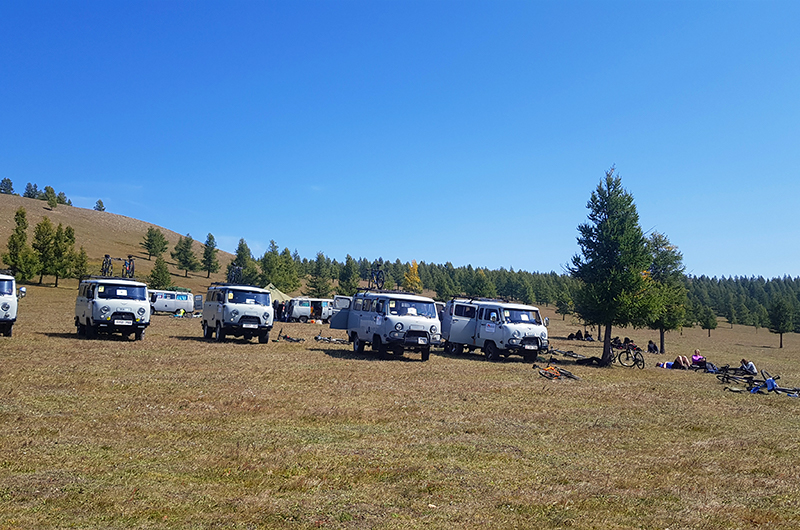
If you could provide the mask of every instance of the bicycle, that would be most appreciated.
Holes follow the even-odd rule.
[[[370,269],[370,275],[368,279],[368,289],[372,289],[373,287],[379,290],[383,289],[385,282],[385,274],[383,270],[379,269]]]
[[[134,264],[134,259],[132,255],[128,255],[128,259],[123,261],[123,269],[122,276],[125,278],[134,278],[135,265]]]
[[[315,341],[320,342],[336,344],[349,344],[349,340],[345,339],[329,337],[323,337],[319,334],[314,337]]]
[[[227,282],[234,284],[241,283],[242,279],[242,273],[243,267],[232,264],[228,272],[227,278]]]
[[[107,277],[113,276],[113,264],[112,259],[109,254],[105,254],[103,262],[101,268],[101,275]]]
[[[635,366],[641,369],[645,368],[645,360],[640,348],[627,348],[619,352],[616,358],[620,365],[627,367],[631,367]]]
[[[549,365],[543,369],[539,369],[539,373],[541,376],[551,380],[554,380],[563,378],[567,378],[575,380],[581,380],[581,378],[575,375],[571,372],[563,368],[554,366],[553,365]],[[533,365],[534,370],[538,368],[537,365]]]
[[[278,338],[277,339],[273,339],[273,342],[279,342],[282,340],[284,340],[288,342],[298,343],[299,342],[305,342],[305,338],[298,338],[290,337],[287,335],[283,334],[283,332],[282,328],[281,328],[278,334]]]

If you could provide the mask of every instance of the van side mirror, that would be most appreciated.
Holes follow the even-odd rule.
[[[18,298],[23,298],[25,297],[27,292],[26,287],[20,287],[18,291]]]
[[[549,317],[545,317],[544,319],[544,323],[545,327],[549,326]]]

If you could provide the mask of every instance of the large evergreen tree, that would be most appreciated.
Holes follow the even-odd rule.
[[[648,323],[648,328],[660,331],[660,352],[665,354],[665,332],[667,331],[679,329],[684,321],[685,315],[686,290],[683,284],[683,272],[682,255],[675,246],[670,243],[666,236],[657,232],[653,232],[647,242],[647,246],[652,256],[652,263],[648,271],[650,278],[654,284],[655,293],[658,298],[659,304],[658,312],[651,319]]]
[[[15,228],[7,242],[7,246],[8,252],[3,254],[2,259],[19,281],[30,281],[40,269],[39,261],[35,252],[27,243],[27,231],[28,225],[26,211],[22,206],[15,212]]]
[[[604,329],[602,365],[609,365],[613,358],[611,343],[612,326],[624,326],[630,324],[642,324],[648,321],[653,312],[653,302],[645,272],[651,264],[651,257],[648,251],[633,198],[622,186],[621,177],[613,175],[616,170],[612,167],[592,194],[587,204],[589,222],[579,225],[578,243],[582,254],[573,256],[570,274],[580,282],[574,296],[575,311],[585,323],[602,325]]]
[[[58,287],[59,278],[69,277],[74,275],[73,271],[77,257],[74,247],[75,243],[75,234],[74,229],[70,226],[64,227],[60,222],[56,229],[54,240],[52,265],[47,273],[55,276],[55,287]]]
[[[185,271],[185,277],[188,277],[188,272],[191,271],[193,272],[199,270],[201,265],[194,252],[193,247],[193,238],[188,234],[184,237],[179,237],[174,249],[171,253],[171,257],[177,261],[178,268]]]
[[[220,264],[217,258],[218,248],[214,236],[209,232],[205,244],[202,259],[202,267],[207,273],[207,278],[210,278],[210,274],[218,272],[220,268]]]
[[[13,195],[14,193],[13,186],[13,182],[8,178],[3,178],[0,182],[0,194],[8,194]]]
[[[166,261],[161,256],[157,256],[153,267],[147,281],[150,289],[168,289],[172,284],[171,276]]]
[[[237,247],[234,260],[229,264],[225,275],[230,278],[233,267],[241,267],[241,273],[239,282],[246,285],[251,285],[255,286],[262,285],[259,270],[256,261],[253,257],[250,249],[245,240],[241,238]]]
[[[53,187],[49,186],[45,186],[43,195],[42,199],[46,201],[48,205],[51,210],[56,208],[58,204],[58,198],[56,193]]]
[[[55,248],[55,240],[56,230],[49,218],[46,216],[35,226],[32,246],[37,256],[40,266],[39,271],[40,275],[39,282],[40,286],[43,282],[43,276],[46,274],[52,274],[54,264]]]
[[[716,329],[718,324],[717,316],[713,310],[709,306],[704,306],[701,311],[699,317],[699,321],[701,329],[708,330],[708,336],[711,337],[711,330]]]
[[[359,286],[359,271],[358,264],[352,256],[348,254],[346,257],[344,266],[339,276],[338,289],[337,288],[338,294],[349,296],[355,295]]]
[[[769,331],[780,335],[780,348],[783,348],[783,334],[794,330],[794,309],[792,304],[784,297],[778,297],[771,305],[768,311],[769,319]]]
[[[322,252],[318,252],[316,259],[312,266],[312,271],[309,276],[305,291],[302,293],[306,296],[314,298],[327,298],[330,294],[332,290],[330,278],[329,266],[325,256]]]
[[[148,254],[148,260],[150,260],[152,256],[158,257],[168,250],[168,242],[162,231],[154,227],[150,226],[147,231],[140,245]]]

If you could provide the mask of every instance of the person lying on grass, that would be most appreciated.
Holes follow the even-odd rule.
[[[678,355],[673,362],[668,362],[658,363],[656,367],[660,367],[670,369],[682,369],[687,370],[691,368],[691,364],[688,358],[685,356]]]

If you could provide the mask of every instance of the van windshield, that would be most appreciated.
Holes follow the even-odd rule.
[[[228,302],[238,304],[247,304],[256,305],[271,306],[270,295],[266,293],[249,291],[235,290],[229,290],[227,296]]]
[[[0,295],[9,295],[13,294],[13,280],[0,280]]]
[[[139,300],[146,300],[146,287],[142,286],[121,285],[109,284],[100,284],[97,288],[97,297],[100,299],[116,299]]]
[[[541,320],[538,311],[517,309],[504,309],[503,314],[505,321],[511,323],[524,323],[541,324]]]
[[[388,314],[392,315],[403,316],[407,315],[412,316],[420,316],[428,318],[438,318],[435,305],[433,302],[429,302],[406,300],[388,300]]]

